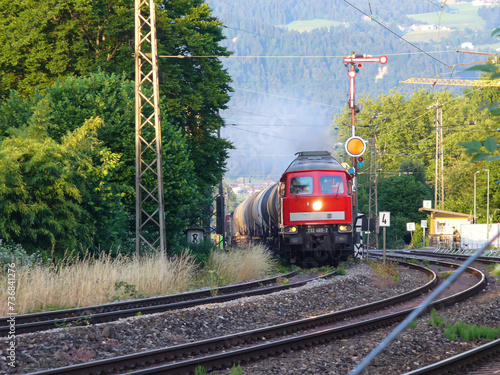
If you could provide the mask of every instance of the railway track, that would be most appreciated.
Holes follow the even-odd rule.
[[[444,360],[415,370],[402,375],[424,375],[459,374],[480,375],[495,374],[499,374],[500,343],[500,339],[498,339]],[[410,258],[437,264],[444,259],[449,259],[466,261],[471,255],[423,251],[412,251],[395,251],[387,258],[397,262],[400,258],[406,260]],[[500,263],[500,258],[491,256],[476,257],[475,262],[487,265],[494,263]],[[376,253],[375,257],[379,258],[380,254]]]
[[[425,259],[434,258],[446,260],[447,259],[457,260],[464,261],[468,259],[471,255],[460,254],[446,253],[430,251],[423,251],[413,250],[407,251],[401,250],[397,250],[390,253],[388,256],[396,255],[405,258]],[[486,256],[478,256],[475,261],[483,264],[500,263],[500,257]],[[380,254],[380,251],[375,251],[374,254]],[[373,251],[369,253],[373,255]]]
[[[418,268],[432,275],[432,280],[422,287],[403,295],[353,308],[302,320],[221,337],[120,357],[40,372],[35,374],[96,374],[113,372],[117,373],[150,374],[178,374],[194,372],[195,368],[200,365],[210,370],[224,368],[235,363],[246,362],[288,351],[358,334],[367,331],[387,326],[404,319],[418,304],[420,300],[414,300],[412,305],[404,304],[396,310],[394,306],[402,303],[410,298],[415,298],[436,285],[437,277],[435,272],[424,267],[408,264],[409,267]],[[474,285],[459,293],[454,293],[434,302],[430,309],[455,303],[475,293],[484,287],[485,279],[483,274],[474,269],[470,269],[468,274],[475,278]],[[166,361],[172,362],[154,368],[138,369],[143,367],[157,365]],[[391,306],[391,313],[384,313],[379,310]],[[349,324],[344,322],[350,318]]]
[[[485,375],[490,374],[498,374],[500,370],[498,370],[500,354],[500,339],[498,339],[486,344],[439,362],[404,374],[405,375],[430,375],[453,374]]]
[[[223,302],[246,296],[269,294],[281,290],[303,286],[314,277],[306,278],[300,281],[289,283],[285,285],[276,285],[279,279],[289,279],[296,275],[295,271],[290,273],[274,277],[236,285],[165,296],[146,298],[87,307],[30,314],[16,315],[16,334],[34,332],[69,326],[74,326],[108,322],[139,314],[143,315],[206,304]],[[0,317],[0,338],[8,335],[10,327],[8,321],[9,317]],[[332,274],[323,276],[324,277],[331,276]]]

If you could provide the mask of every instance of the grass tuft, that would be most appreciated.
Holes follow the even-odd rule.
[[[262,278],[270,275],[275,265],[271,252],[265,246],[258,244],[248,244],[241,247],[232,248],[228,251],[219,249],[212,251],[207,262],[207,269],[217,276],[226,283],[231,282]]]

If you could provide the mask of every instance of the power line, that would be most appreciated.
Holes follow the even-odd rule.
[[[261,59],[264,58],[268,59],[289,58],[297,59],[295,58],[329,58],[340,59],[346,56],[342,55],[228,55],[230,56],[222,55],[160,55],[157,57],[166,58],[188,59],[193,58],[223,58],[230,59],[253,58],[257,58]],[[443,53],[454,53],[455,51],[448,50],[438,51],[433,51],[427,52],[421,49],[415,46],[417,48],[421,51],[419,52],[403,52],[399,53],[385,54],[385,56],[396,56],[413,55],[424,54],[429,56],[443,64],[450,67],[429,54],[436,53],[436,54]],[[403,38],[396,34],[396,35],[404,40]],[[407,43],[412,43],[407,41]]]
[[[343,1],[361,13],[370,18],[382,27],[394,35],[413,47],[417,49],[428,56],[447,67],[449,67],[450,66],[446,64],[440,60],[431,55],[414,44],[408,41],[381,23],[375,18],[370,16],[346,0]]]
[[[237,123],[226,123],[226,125],[239,126],[247,126],[264,127],[277,126],[277,125],[281,126],[290,127],[321,127],[325,128],[329,127],[329,124],[322,125],[310,124],[263,124],[247,123],[243,123],[239,122]]]
[[[299,141],[302,143],[317,144],[317,142],[304,141],[303,139],[294,139],[278,136],[270,134],[263,133],[250,130],[236,127],[235,127],[231,129],[234,129],[260,135],[267,137],[275,138],[280,139],[296,142]]]
[[[293,98],[281,95],[273,94],[270,93],[253,90],[234,87],[232,88],[235,90],[247,92],[251,92],[254,93],[267,95],[280,98],[298,101],[313,104],[334,108],[345,108],[342,106],[337,106],[321,103],[306,100],[302,99]]]

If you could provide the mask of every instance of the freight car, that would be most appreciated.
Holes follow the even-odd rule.
[[[263,241],[278,254],[292,263],[306,265],[335,264],[354,255],[354,222],[353,205],[354,201],[351,176],[328,151],[298,152],[296,153],[297,157],[284,172],[279,182],[250,196],[235,209],[232,221],[235,242],[254,241]]]

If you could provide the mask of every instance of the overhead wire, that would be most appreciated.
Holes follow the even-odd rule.
[[[343,108],[343,106],[338,106],[322,103],[307,100],[294,98],[281,95],[268,93],[266,92],[262,92],[254,90],[233,87],[234,90],[249,92],[272,96],[275,97],[287,99],[302,102],[312,104],[328,107],[335,108]]]
[[[293,139],[279,136],[275,135],[258,132],[242,128],[236,127],[231,128],[233,129],[250,133],[252,133],[268,137],[286,140],[290,141],[297,142],[298,139]],[[317,142],[304,141],[302,138],[301,141],[303,143],[317,144]]]
[[[372,17],[357,7],[353,4],[346,0],[342,0],[346,3],[355,9],[359,12],[370,18],[379,25],[406,43],[410,45],[428,56],[441,64],[442,64],[447,67],[449,67],[449,65],[438,59],[433,56],[419,47],[405,39],[401,36],[389,28],[384,25],[376,19],[377,18]]]
[[[432,56],[431,53],[436,53],[440,54],[443,52],[453,52],[451,51],[440,51],[438,47],[438,51],[427,52],[405,39],[382,24],[374,18],[370,3],[368,0],[371,14],[370,18],[378,24],[393,34],[418,50],[420,52],[415,52],[392,54],[388,55],[392,55],[425,54],[435,60],[435,61],[448,67],[450,66],[439,59]],[[298,55],[270,56],[244,56],[232,55],[230,56],[222,56],[229,58],[338,58],[344,56],[330,55],[325,55],[321,56],[317,55],[302,56]],[[292,98],[284,96],[240,88],[235,88],[236,90],[252,92],[267,95],[311,103],[330,107],[343,108],[345,107],[335,106],[299,99]],[[367,16],[367,14],[350,3],[348,1],[344,0],[346,3]],[[235,29],[241,31],[246,31],[239,29],[228,26],[224,27]],[[260,35],[274,39],[280,39],[266,35]],[[440,5],[441,13],[443,8],[444,3]],[[454,66],[450,75],[453,76],[454,70]],[[211,57],[209,56],[198,56],[201,57]],[[261,125],[253,124],[259,126],[264,126],[266,125]],[[197,56],[188,56],[192,58]],[[298,125],[302,127],[306,125]],[[259,134],[261,133],[253,132]],[[425,114],[420,115],[424,116]]]

